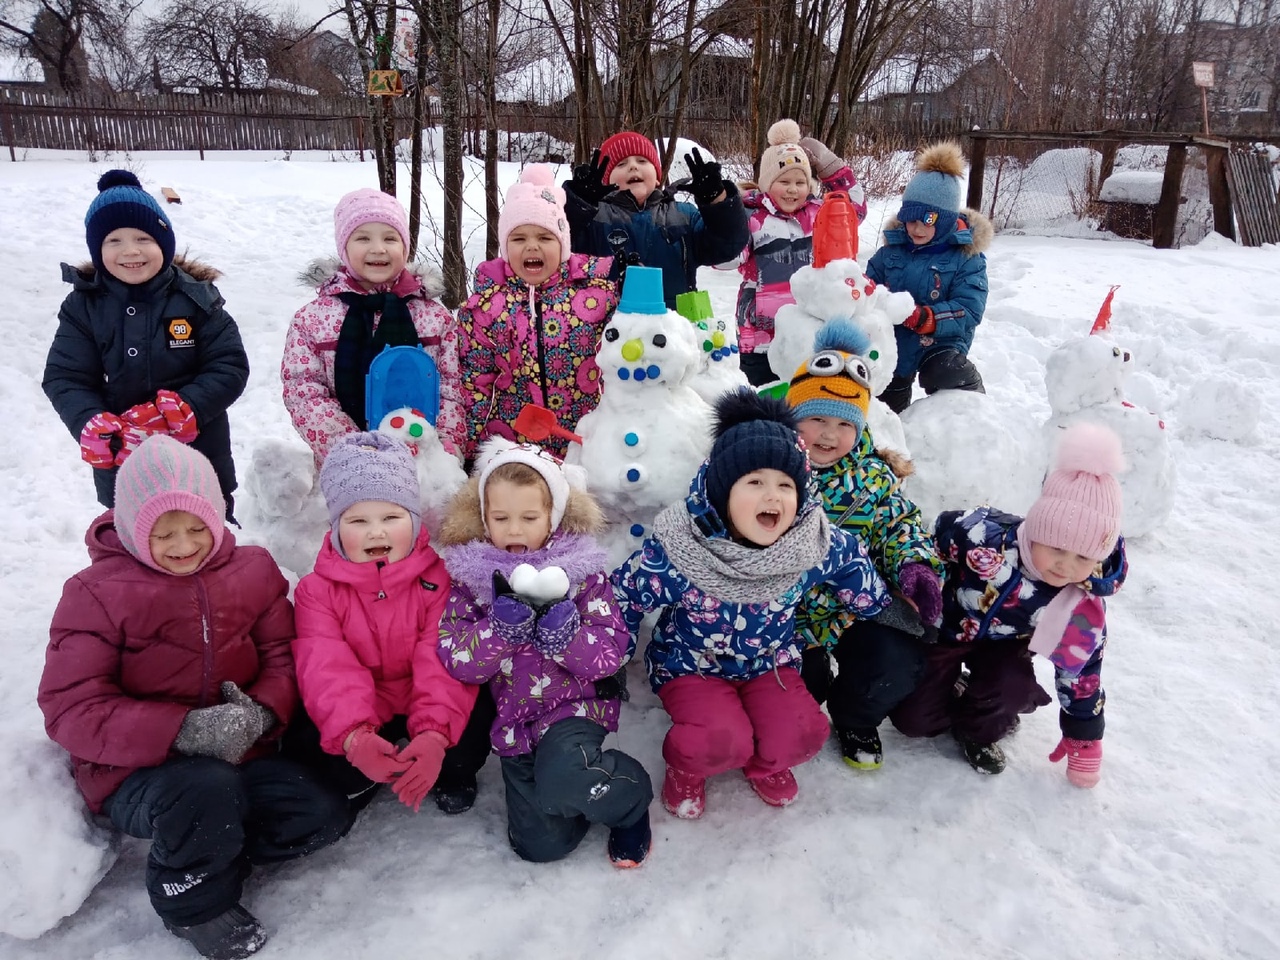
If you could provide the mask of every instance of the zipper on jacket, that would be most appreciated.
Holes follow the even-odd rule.
[[[542,403],[545,407],[548,403],[548,390],[544,359],[545,355],[543,333],[543,317],[540,305],[536,300],[534,288],[530,287],[530,305],[533,312],[537,351],[538,370],[542,394]]]
[[[386,565],[385,561],[380,560],[375,563],[379,581],[379,586],[375,601],[386,599],[387,595],[382,585],[382,576],[383,570]]]
[[[214,653],[210,633],[210,616],[208,594],[202,579],[198,575],[195,581],[199,606],[203,651],[202,680],[199,707],[205,707],[208,703],[207,694],[213,677],[214,663]],[[218,702],[220,698],[220,693],[215,696],[214,703]]]

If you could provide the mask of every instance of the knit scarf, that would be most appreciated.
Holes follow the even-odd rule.
[[[339,333],[335,355],[335,394],[343,410],[361,430],[367,429],[365,404],[366,398],[366,377],[372,361],[387,346],[416,345],[419,338],[407,305],[409,298],[392,290],[364,294],[352,291],[338,293],[336,297],[349,307]],[[378,314],[382,316],[375,332],[374,325]]]
[[[660,511],[654,522],[654,533],[665,549],[674,567],[705,593],[722,601],[738,604],[770,602],[795,586],[805,572],[820,564],[828,554],[831,540],[829,522],[823,510],[814,501],[775,544],[763,548],[745,545],[726,538],[708,538],[696,528],[683,500]]]
[[[1035,628],[1029,647],[1034,652],[1045,656],[1057,667],[1072,676],[1077,676],[1102,643],[1105,635],[1105,602],[1074,583],[1063,586],[1043,610]],[[1033,579],[1043,582],[1042,576],[1031,560],[1031,543],[1024,523],[1018,526],[1017,537],[1020,564]]]

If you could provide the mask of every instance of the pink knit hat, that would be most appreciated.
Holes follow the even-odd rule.
[[[213,548],[201,567],[218,552],[224,533],[225,504],[214,468],[203,454],[165,434],[150,436],[130,455],[119,469],[116,477],[114,516],[116,531],[125,549],[143,564],[162,572],[167,572],[153,560],[148,539],[156,522],[165,513],[176,510],[185,511],[201,518],[213,535]]]
[[[557,185],[551,167],[546,164],[533,164],[524,168],[518,181],[509,190],[499,217],[498,228],[499,251],[505,257],[508,234],[521,225],[530,224],[545,228],[558,237],[561,249],[560,264],[568,260],[571,252],[571,238],[564,207],[566,196],[564,190]]]
[[[602,143],[600,150],[602,155],[609,158],[604,174],[606,184],[615,166],[629,156],[640,156],[649,160],[656,169],[658,182],[662,182],[662,172],[660,159],[654,141],[639,133],[625,130],[608,138]]]
[[[1058,445],[1054,468],[1045,479],[1040,496],[1027,513],[1024,530],[1031,541],[1072,552],[1094,560],[1104,560],[1114,549],[1119,536],[1122,513],[1122,492],[1115,474],[1124,469],[1121,441],[1111,430],[1095,424],[1081,423],[1066,429]]]
[[[344,195],[338,202],[334,211],[335,238],[339,256],[347,270],[353,270],[346,255],[346,246],[352,234],[362,225],[376,222],[385,223],[393,227],[401,237],[407,255],[409,247],[409,230],[407,216],[403,207],[394,196],[369,188],[363,188]]]

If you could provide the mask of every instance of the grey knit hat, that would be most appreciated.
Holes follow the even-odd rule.
[[[331,544],[344,557],[338,532],[339,519],[347,509],[360,501],[384,501],[402,506],[411,516],[415,543],[421,524],[421,508],[420,491],[415,462],[407,446],[398,440],[376,431],[346,435],[332,447],[320,471],[320,485],[328,508],[331,527]]]

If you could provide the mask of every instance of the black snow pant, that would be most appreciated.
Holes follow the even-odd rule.
[[[828,650],[820,646],[805,649],[802,658],[802,677],[809,692],[819,704],[826,703],[834,727],[838,730],[877,728],[890,712],[914,690],[925,671],[924,643],[913,634],[870,620],[858,620],[843,633],[832,651],[839,669],[833,677]]]
[[[598,723],[578,717],[558,720],[547,730],[532,753],[501,759],[508,811],[508,834],[513,850],[523,859],[534,862],[548,862],[561,859],[576,849],[593,822],[611,827],[631,827],[646,813],[653,796],[650,778],[640,762],[617,749],[600,750],[608,731]]]
[[[370,780],[342,755],[329,754],[321,748],[319,731],[301,708],[286,735],[286,750],[319,771],[325,780],[351,801],[351,820],[374,799],[378,784]],[[496,716],[496,706],[487,686],[482,685],[459,742],[446,750],[440,774],[433,791],[448,791],[475,783],[476,777],[491,752],[489,733]],[[378,730],[379,735],[393,744],[410,739],[407,728],[407,717],[400,715],[394,717]]]
[[[919,382],[926,394],[930,395],[940,390],[953,389],[985,393],[985,388],[979,371],[966,355],[952,348],[944,348],[929,354],[921,361],[918,371]],[[896,413],[901,413],[911,403],[914,376],[895,376],[879,398]]]
[[[753,387],[759,387],[773,382],[779,379],[770,366],[767,353],[741,353],[739,360],[741,370]]]
[[[345,798],[324,784],[316,774],[294,760],[272,755],[237,766],[209,757],[185,757],[133,772],[104,803],[104,811],[116,827],[130,836],[152,840],[146,868],[146,884],[154,910],[170,925],[189,926],[211,920],[237,904],[251,865],[284,861],[306,855],[339,839],[348,820]]]

